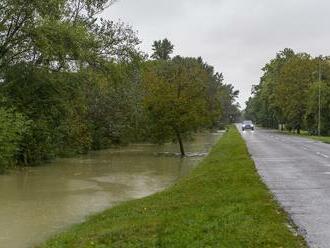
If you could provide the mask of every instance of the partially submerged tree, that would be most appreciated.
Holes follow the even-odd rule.
[[[97,20],[97,14],[114,1],[106,0],[36,0],[32,1],[14,0],[5,0],[0,2],[0,92],[8,99],[0,107],[14,108],[28,118],[31,123],[29,132],[24,134],[20,142],[19,152],[15,152],[16,159],[25,164],[34,164],[62,153],[72,154],[85,152],[93,148],[100,148],[105,147],[113,142],[113,133],[119,133],[126,126],[131,113],[127,108],[131,107],[134,97],[132,90],[136,83],[139,72],[133,64],[139,63],[141,56],[137,46],[140,42],[135,33],[130,27],[122,23],[115,23],[108,20]],[[92,119],[92,110],[96,105],[103,116],[97,119]],[[99,90],[101,84],[105,93],[99,97],[95,92]],[[110,129],[108,125],[112,125],[111,134],[103,135]],[[97,80],[90,84],[90,79]],[[115,137],[121,140],[125,137]]]
[[[159,61],[149,62],[146,67],[143,80],[145,93],[144,106],[151,121],[151,134],[157,142],[162,142],[167,140],[176,139],[179,144],[181,155],[184,156],[185,154],[183,143],[183,138],[188,136],[199,129],[212,123],[212,117],[216,116],[209,111],[208,84],[208,73],[198,60],[193,58],[188,58],[176,57],[172,60],[168,61]]]

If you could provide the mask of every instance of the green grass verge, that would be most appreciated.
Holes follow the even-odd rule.
[[[240,135],[235,128],[231,127],[210,153],[192,173],[167,190],[145,198],[128,202],[91,217],[84,223],[76,225],[68,231],[53,238],[40,247],[64,248],[69,247],[95,247],[99,248],[114,247],[221,247],[237,248],[242,247],[306,247],[303,239],[299,236],[294,235],[288,228],[288,219],[286,215],[279,207],[257,174],[253,162],[250,158],[245,144]]]
[[[314,136],[307,133],[309,132],[305,131],[301,131],[301,134],[299,134],[292,132],[285,131],[281,131],[281,133],[289,134],[290,135],[294,135],[300,137],[309,138],[314,140],[323,142],[324,143],[330,144],[330,136]]]
[[[325,143],[330,144],[330,136],[306,136],[309,137],[315,140],[320,141]]]

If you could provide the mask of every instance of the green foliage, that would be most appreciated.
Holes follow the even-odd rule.
[[[140,129],[143,129],[140,125],[143,120],[141,111],[142,91],[139,78],[140,73],[139,68],[139,63],[122,63],[118,64],[108,63],[103,65],[102,70],[88,69],[83,72],[86,83],[85,88],[87,104],[87,108],[88,122],[91,130],[93,143],[92,144],[92,149],[100,149],[108,147],[112,144],[125,143],[141,139]]]
[[[203,127],[210,126],[216,117],[220,116],[220,109],[212,105],[213,109],[210,109],[211,99],[208,93],[208,86],[209,74],[200,60],[193,58],[188,58],[176,57],[172,60],[163,60],[151,62],[147,65],[144,74],[144,89],[145,93],[144,102],[144,107],[150,119],[150,124],[151,134],[157,142],[162,142],[176,139],[180,144],[182,156],[184,153],[182,143],[182,137],[187,137],[193,132]]]
[[[3,170],[11,165],[15,164],[15,156],[19,151],[20,147],[20,143],[22,139],[24,134],[28,132],[29,126],[29,121],[21,114],[11,109],[0,107],[0,172],[3,172]]]
[[[307,98],[307,93],[309,88],[312,84],[313,80],[313,72],[317,71],[317,67],[314,61],[309,57],[311,56],[303,54],[299,54],[287,60],[287,62],[282,68],[279,74],[278,82],[275,88],[274,93],[275,97],[274,98],[275,105],[281,110],[285,123],[293,127],[297,124],[303,125],[304,115],[306,111],[306,101],[301,100]]]
[[[13,67],[7,71],[5,81],[2,89],[8,100],[7,105],[13,106],[32,121],[30,132],[24,137],[20,157],[25,164],[32,164],[37,163],[45,159],[51,158],[65,150],[69,147],[77,152],[81,152],[89,150],[90,145],[88,141],[89,134],[86,132],[87,128],[84,118],[85,114],[85,106],[84,97],[81,86],[79,82],[79,75],[71,73],[49,73],[48,70],[36,68],[29,65],[24,64]]]
[[[261,79],[260,84],[253,89],[253,96],[248,100],[245,112],[246,118],[251,119],[264,126],[269,127],[276,127],[280,124],[284,124],[289,129],[307,129],[312,133],[316,133],[318,122],[318,96],[319,94],[318,89],[321,82],[321,132],[327,135],[330,131],[329,120],[330,116],[329,105],[330,66],[328,58],[313,58],[309,55],[305,53],[295,53],[290,49],[286,49],[281,52],[263,68],[264,74]],[[319,83],[319,71],[323,74]]]
[[[234,89],[233,85],[229,84],[224,84],[219,87],[221,88],[217,90],[220,94],[218,97],[220,103],[222,115],[220,119],[217,121],[220,121],[222,126],[228,125],[226,124],[237,122],[239,119],[241,115],[239,108],[239,104],[236,101],[238,97],[239,93],[239,91]]]
[[[86,222],[77,225],[68,231],[56,236],[40,247],[58,248],[91,247],[225,247],[231,248],[236,247],[297,247],[307,247],[301,236],[295,235],[288,227],[288,218],[274,201],[272,197],[256,172],[253,162],[250,158],[244,142],[237,131],[232,127],[213,149],[207,158],[187,177],[181,180],[177,184],[165,191],[146,198],[129,202],[105,211],[89,218]]]
[[[100,54],[98,53],[106,47],[99,44],[99,40],[100,33],[96,32],[98,25],[96,15],[113,1],[107,0],[38,0],[33,1],[17,0],[3,0],[0,4],[0,69],[23,62],[27,62],[52,68],[58,70],[65,66],[79,66],[83,62],[95,63]],[[127,36],[118,43],[123,44],[123,40],[127,41]],[[131,29],[126,28],[122,34]],[[120,36],[115,33],[115,37]],[[118,30],[117,28],[109,27]]]
[[[318,83],[314,83],[310,88],[308,93],[307,104],[307,108],[305,116],[306,125],[308,126],[310,131],[317,130],[318,118],[319,89],[321,93],[321,128],[322,134],[330,136],[330,83],[324,82]]]
[[[103,60],[114,60],[122,62],[133,62],[141,59],[142,54],[135,47],[141,42],[131,27],[121,22],[116,23],[112,21],[101,19],[99,23],[94,23],[92,26],[92,32],[95,34],[97,43],[96,55]]]
[[[152,48],[153,52],[153,53],[151,57],[157,60],[168,60],[170,59],[170,55],[172,54],[174,49],[174,45],[167,39],[162,40],[154,41]]]
[[[91,149],[107,148],[112,143],[127,139],[134,132],[133,128],[127,128],[134,121],[132,108],[136,93],[139,73],[137,66],[142,56],[136,47],[139,41],[134,31],[126,25],[105,20],[97,21],[96,15],[114,1],[104,0],[59,0],[39,1],[5,0],[0,2],[0,91],[7,99],[5,106],[16,109],[30,120],[29,132],[23,133],[19,143],[20,150],[15,153],[15,160],[26,165],[35,164],[58,155],[68,155],[87,152]]]
[[[155,141],[159,143],[177,138],[182,146],[182,139],[200,128],[214,126],[222,116],[227,121],[237,109],[234,103],[237,95],[232,86],[223,84],[223,77],[200,58],[179,58],[170,59],[174,46],[167,39],[155,42],[153,48],[155,61],[145,61],[147,57],[136,48],[140,41],[131,27],[123,23],[97,18],[98,14],[114,1],[106,0],[35,0],[31,1],[15,0],[5,0],[0,2],[0,92],[7,100],[4,104],[5,109],[15,109],[29,120],[28,132],[18,132],[20,138],[17,142],[19,149],[11,154],[16,162],[25,165],[32,165],[57,156],[64,156],[88,152],[92,149],[103,149],[115,144],[120,144],[137,141]]]
[[[50,66],[57,69],[57,70],[62,69],[69,67],[71,61],[75,60],[88,61],[95,56],[94,54],[94,50],[97,46],[96,40],[88,31],[85,25],[78,23],[74,23],[67,21],[61,21],[48,19],[42,21],[34,30],[33,37],[34,41],[34,49],[40,55],[36,61],[37,64],[41,64],[45,66]]]

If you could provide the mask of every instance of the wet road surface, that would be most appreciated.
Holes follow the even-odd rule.
[[[298,227],[299,231],[306,239],[310,247],[326,248],[330,247],[330,145],[309,139],[289,135],[285,135],[273,130],[258,129],[255,131],[241,131],[240,125],[237,126],[246,142],[250,153],[256,165],[258,171],[267,185]]]

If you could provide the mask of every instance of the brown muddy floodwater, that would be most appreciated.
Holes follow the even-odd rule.
[[[184,145],[189,156],[183,159],[172,154],[178,151],[177,145],[169,144],[162,146],[143,144],[131,145],[123,148],[105,150],[74,158],[66,159],[59,159],[45,166],[30,168],[23,171],[13,172],[8,175],[0,175],[0,248],[20,248],[31,247],[43,241],[52,235],[67,228],[72,224],[81,222],[89,215],[103,210],[121,202],[146,196],[162,190],[190,172],[216,142],[221,135],[220,133],[203,133],[196,136],[195,140]]]

